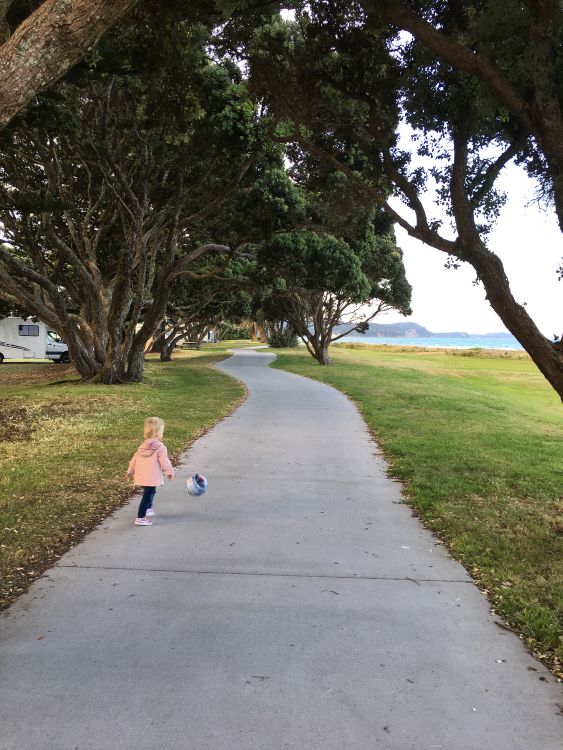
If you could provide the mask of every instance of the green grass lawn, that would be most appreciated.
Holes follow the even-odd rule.
[[[129,459],[142,439],[143,421],[146,416],[157,415],[163,417],[166,423],[164,441],[173,457],[218,420],[231,411],[244,395],[244,386],[209,366],[224,357],[230,342],[219,345],[207,345],[200,351],[179,352],[172,363],[160,363],[157,356],[149,354],[144,384],[116,386],[85,385],[81,383],[72,367],[46,363],[4,364],[0,366],[0,462],[2,469],[0,492],[0,607],[9,604],[44,570],[115,508],[131,497],[132,487],[124,478]]]
[[[563,517],[563,404],[527,357],[475,356],[438,352],[399,351],[338,346],[331,349],[334,366],[321,367],[303,350],[275,350],[279,357],[274,366],[331,384],[355,400],[390,463],[390,474],[404,482],[409,501],[428,527],[436,532],[488,593],[494,608],[558,674],[563,658]]]

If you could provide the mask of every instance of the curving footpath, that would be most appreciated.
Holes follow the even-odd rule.
[[[136,500],[113,515],[38,582],[1,618],[0,750],[425,750],[562,750],[561,686],[523,647],[517,637],[498,625],[464,568],[451,559],[402,503],[400,487],[386,477],[385,465],[353,404],[326,385],[268,368],[273,355],[242,350],[221,365],[221,369],[247,383],[250,398],[232,415],[195,443],[180,470],[178,480],[159,491],[153,528],[133,527]],[[183,487],[192,469],[208,475],[211,489],[201,499],[188,496]]]

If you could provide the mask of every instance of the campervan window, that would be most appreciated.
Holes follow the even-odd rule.
[[[39,336],[39,325],[19,325],[18,327],[20,336]]]
[[[47,333],[49,339],[58,343],[62,343],[62,340],[58,334],[56,332],[49,330]]]

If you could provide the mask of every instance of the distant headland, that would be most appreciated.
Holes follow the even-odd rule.
[[[432,332],[425,327],[413,322],[409,321],[392,324],[384,324],[372,323],[368,324],[368,328],[364,334],[368,338],[389,337],[406,338],[467,338],[475,335],[465,332],[456,331],[452,332]],[[493,338],[506,337],[512,338],[510,333],[505,332],[479,334],[479,336],[484,338],[489,337]],[[334,328],[334,334],[342,333],[349,329],[350,325],[340,325]]]

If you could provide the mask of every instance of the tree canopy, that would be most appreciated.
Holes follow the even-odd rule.
[[[525,308],[514,299],[501,260],[487,248],[487,234],[504,199],[494,186],[503,166],[516,157],[543,176],[544,185],[555,194],[550,170],[541,171],[540,141],[533,141],[499,99],[467,73],[441,60],[411,36],[401,35],[365,4],[312,3],[302,8],[294,23],[282,21],[278,15],[250,34],[242,53],[248,56],[252,87],[263,100],[278,138],[341,171],[355,184],[359,195],[368,196],[412,236],[447,254],[449,264],[468,263],[474,268],[492,306],[508,329],[518,338],[553,387],[563,396],[563,354],[560,345],[543,336]],[[433,182],[437,183],[436,200],[451,218],[451,226],[444,226],[433,215],[426,188]],[[408,149],[399,138],[399,126],[407,124],[412,135]]]
[[[312,356],[322,365],[331,364],[328,348],[331,343],[356,330],[365,330],[365,324],[381,312],[393,309],[409,315],[410,287],[405,277],[401,251],[395,245],[393,236],[376,234],[372,222],[367,222],[363,235],[352,242],[330,235],[307,230],[292,232],[277,237],[258,254],[258,262],[263,272],[270,280],[262,306],[264,318],[271,321],[284,320],[302,338]],[[346,330],[334,336],[334,327],[343,324]]]
[[[150,68],[151,49],[143,26],[126,26],[107,39],[92,70],[82,71],[36,102],[26,115],[3,132],[0,159],[1,221],[5,231],[0,252],[0,296],[8,303],[18,304],[54,327],[68,344],[71,356],[83,377],[108,383],[141,378],[144,347],[164,315],[171,287],[178,277],[192,274],[191,265],[205,254],[214,256],[195,275],[206,276],[224,268],[236,248],[223,242],[229,239],[228,221],[217,218],[240,185],[257,152],[256,114],[236,67],[212,62],[205,50],[207,35],[201,26],[170,25],[165,57],[160,47],[152,52],[161,59],[159,66]]]
[[[348,179],[340,172],[325,169],[294,151],[289,175],[284,175],[286,202],[285,220],[281,230],[270,232],[256,248],[256,274],[262,295],[261,317],[271,324],[282,320],[303,340],[312,356],[321,364],[330,364],[328,349],[330,343],[355,330],[364,330],[367,322],[383,311],[395,309],[404,314],[409,314],[411,288],[406,279],[401,252],[396,243],[391,221],[380,211],[375,211],[358,200]],[[334,327],[346,323],[346,331],[334,335]]]

